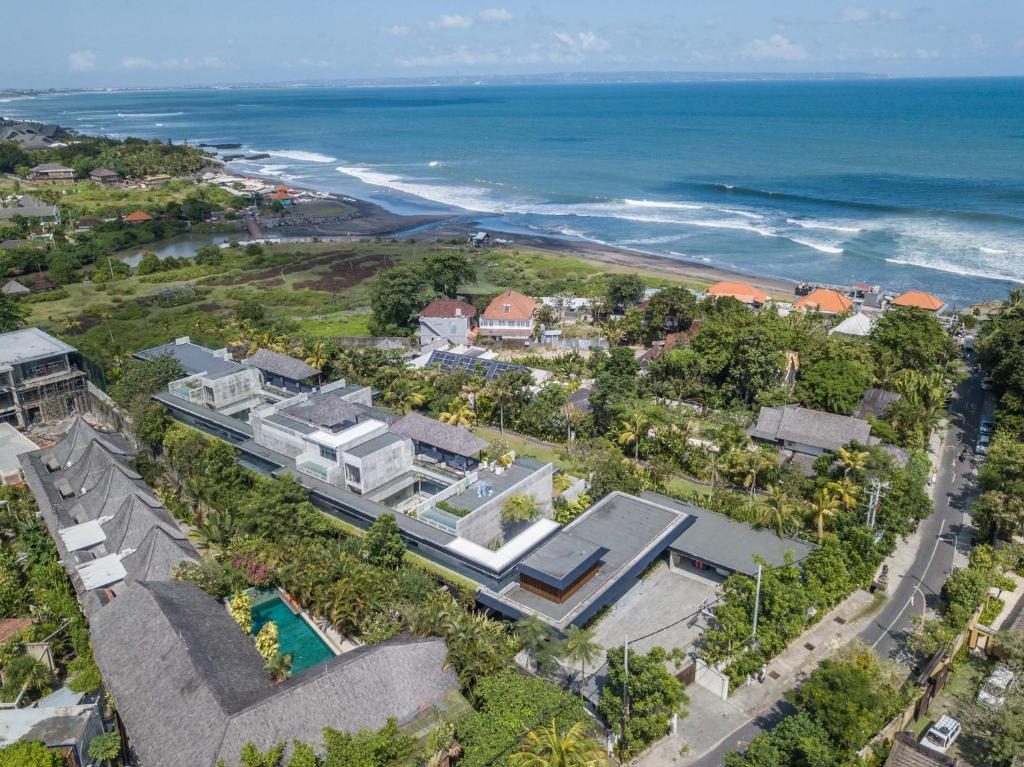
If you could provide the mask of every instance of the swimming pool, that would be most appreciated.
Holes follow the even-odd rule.
[[[276,593],[272,593],[261,600],[258,595],[254,600],[252,612],[254,637],[268,621],[274,621],[278,627],[280,643],[280,651],[282,655],[292,654],[292,663],[291,672],[293,676],[334,656],[334,652],[300,615],[295,615]]]
[[[411,500],[422,500],[438,493],[445,489],[446,485],[429,478],[417,477],[414,481],[379,502],[383,505],[393,509],[400,510]]]

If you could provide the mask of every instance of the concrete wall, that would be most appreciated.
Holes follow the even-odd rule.
[[[250,422],[253,429],[254,439],[257,444],[293,458],[305,451],[305,443],[301,436],[273,426],[256,417],[251,417]]]
[[[552,493],[551,478],[555,468],[549,464],[524,479],[504,492],[494,496],[468,515],[459,520],[456,527],[456,534],[482,546],[488,546],[496,539],[505,540],[507,536],[514,533],[513,527],[501,519],[502,508],[507,499],[513,495],[526,495],[532,498],[541,510],[541,516],[552,518]]]
[[[361,458],[345,454],[343,458],[344,463],[351,464],[359,468],[361,473],[361,487],[364,494],[371,491],[406,472],[412,468],[413,460],[413,451],[412,440],[405,439],[400,441],[392,443],[377,451]]]

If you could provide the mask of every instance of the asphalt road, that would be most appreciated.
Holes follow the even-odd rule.
[[[904,643],[913,627],[912,619],[937,607],[942,587],[952,570],[956,547],[965,553],[970,545],[967,512],[973,502],[976,491],[973,480],[973,450],[985,401],[985,392],[980,389],[981,375],[976,373],[958,387],[950,406],[952,419],[940,456],[933,492],[935,511],[921,523],[921,542],[911,566],[904,577],[890,588],[889,598],[872,623],[861,633],[860,638],[876,650],[880,656],[905,659]],[[968,456],[963,462],[959,461],[959,455],[966,446]]]
[[[951,572],[956,546],[965,553],[969,546],[967,511],[974,500],[975,488],[973,483],[974,459],[973,451],[987,394],[980,388],[981,374],[973,373],[955,392],[950,405],[951,422],[942,448],[933,490],[935,511],[921,523],[921,542],[911,567],[899,582],[891,585],[889,597],[875,619],[860,635],[860,639],[874,648],[880,656],[906,660],[904,642],[912,628],[912,617],[937,608],[942,587]],[[716,748],[694,763],[693,767],[721,767],[726,754],[743,748],[762,731],[768,730],[795,710],[781,698],[773,707],[731,734]],[[961,463],[958,456],[966,446],[968,457]]]

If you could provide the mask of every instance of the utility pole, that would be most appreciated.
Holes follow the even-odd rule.
[[[882,483],[878,477],[873,477],[872,481],[870,494],[868,502],[867,517],[866,524],[868,529],[874,530],[876,522],[877,511],[885,491],[891,487],[891,483]]]
[[[761,590],[762,574],[762,566],[758,565],[756,585],[755,600],[752,627],[752,645],[756,647],[757,641],[756,636],[759,612],[759,603]]]
[[[629,641],[627,635],[624,645],[624,670],[623,693],[623,714],[621,722],[621,747],[620,754],[625,754],[627,746],[627,721],[629,714],[629,699],[628,688],[629,670],[628,666],[629,648]]]

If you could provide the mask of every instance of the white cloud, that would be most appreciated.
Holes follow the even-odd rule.
[[[171,58],[156,60],[143,57],[127,57],[121,60],[121,68],[132,70],[163,70],[168,71],[206,69],[224,69],[227,65],[220,57],[211,56],[200,59],[182,58]]]
[[[464,29],[472,27],[474,22],[472,18],[457,14],[450,14],[448,15],[442,15],[439,19],[429,22],[429,26],[433,28]]]
[[[410,34],[412,30],[411,26],[396,24],[389,27],[385,30],[386,33],[393,36],[404,36]]]
[[[574,34],[566,32],[555,32],[553,35],[557,41],[570,50],[574,52],[602,52],[610,49],[610,42],[591,31],[586,31]]]
[[[490,8],[484,10],[479,13],[479,17],[482,21],[499,23],[511,21],[513,17],[510,11],[504,8]]]
[[[867,20],[871,17],[871,13],[865,9],[861,8],[847,8],[843,15],[843,20],[850,22],[862,22]]]
[[[394,59],[397,65],[405,67],[431,67],[461,65],[468,65],[468,66],[499,63],[504,59],[494,51],[474,51],[462,46],[453,51],[407,58]]]
[[[777,33],[766,39],[756,39],[749,45],[749,53],[753,58],[761,60],[768,59],[788,61],[800,61],[808,58],[808,53],[804,48],[781,34]]]
[[[69,53],[67,57],[70,68],[75,71],[87,71],[95,68],[96,58],[95,54],[89,50],[81,50]]]

